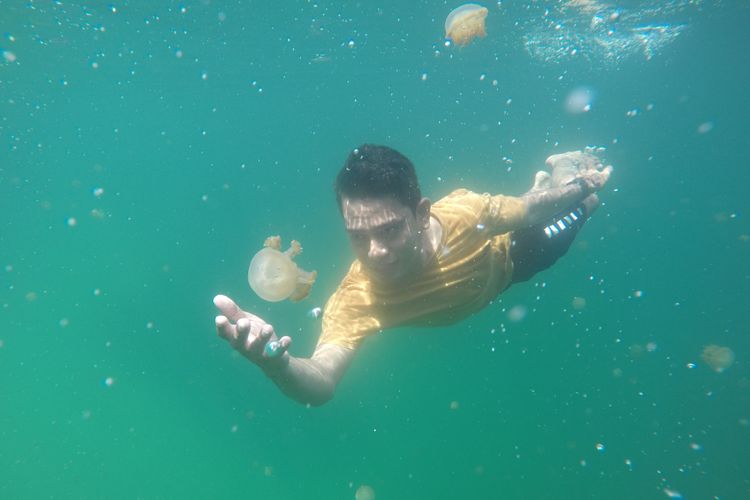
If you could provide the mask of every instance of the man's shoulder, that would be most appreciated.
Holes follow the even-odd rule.
[[[439,208],[454,205],[465,205],[474,200],[481,200],[482,195],[465,188],[459,188],[452,191],[435,202],[432,206]]]

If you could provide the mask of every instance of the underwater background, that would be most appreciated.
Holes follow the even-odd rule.
[[[446,44],[443,22],[455,4],[438,1],[283,1],[87,2],[2,0],[0,6],[0,498],[256,498],[389,499],[501,498],[506,499],[750,498],[750,204],[748,194],[750,4],[744,1],[488,2],[487,35],[462,48]],[[449,328],[388,330],[366,343],[330,403],[311,409],[288,400],[259,371],[215,335],[213,296],[223,292],[293,337],[292,355],[310,356],[321,326],[307,311],[324,304],[353,260],[332,192],[333,179],[350,150],[364,142],[386,144],[406,154],[417,167],[424,194],[435,201],[456,188],[521,195],[549,155],[594,145],[616,170],[601,197],[604,202],[563,259],[528,283],[515,285],[477,315]],[[311,296],[298,304],[263,302],[247,286],[247,265],[268,235],[301,241],[300,267],[319,271]],[[725,359],[712,361],[703,350],[713,344]]]

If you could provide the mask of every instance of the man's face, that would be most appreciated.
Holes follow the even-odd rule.
[[[429,202],[424,199],[418,208],[416,217],[410,208],[392,198],[359,198],[355,199],[344,197],[342,201],[342,212],[347,232],[356,255],[370,276],[378,281],[390,284],[396,283],[416,272],[421,268],[422,232],[429,226]]]

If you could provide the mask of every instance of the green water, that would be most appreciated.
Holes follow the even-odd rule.
[[[669,498],[669,493],[688,499],[750,499],[750,377],[748,144],[748,5],[745,1],[624,3],[613,34],[626,32],[626,22],[681,28],[673,40],[635,38],[618,53],[582,38],[576,57],[533,54],[528,41],[539,33],[587,33],[591,12],[566,23],[564,2],[488,3],[487,37],[461,49],[443,46],[443,20],[455,5],[439,1],[387,2],[133,2],[94,3],[2,1],[0,5],[0,498],[162,498],[353,499],[359,485],[371,485],[379,499],[594,499]],[[263,375],[215,336],[213,295],[226,293],[294,338],[293,355],[308,356],[321,326],[305,314],[332,294],[352,259],[330,186],[350,149],[363,142],[389,144],[414,160],[425,194],[436,200],[456,187],[520,195],[548,155],[589,145],[603,146],[616,172],[602,196],[605,205],[587,225],[566,257],[531,282],[514,287],[476,316],[450,328],[390,331],[366,343],[330,404],[309,409],[285,399]],[[271,233],[300,240],[306,248],[298,263],[320,274],[310,298],[299,304],[261,302],[246,286],[248,261]],[[700,357],[707,344],[731,347],[735,364],[717,374]],[[596,93],[590,112],[570,115],[563,106],[568,94],[581,85]],[[510,321],[508,311],[520,305],[527,313],[521,321]]]

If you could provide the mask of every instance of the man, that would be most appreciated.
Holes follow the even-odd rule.
[[[524,281],[548,267],[566,252],[577,232],[599,203],[595,193],[605,185],[612,170],[588,152],[574,152],[551,156],[547,161],[552,173],[537,172],[533,189],[519,197],[479,194],[460,188],[434,204],[422,197],[413,164],[399,152],[386,147],[364,144],[350,153],[335,182],[336,197],[356,259],[336,291],[327,302],[323,313],[322,334],[311,358],[292,357],[287,351],[292,341],[289,336],[277,336],[272,325],[261,318],[240,309],[231,299],[220,294],[213,299],[222,314],[216,317],[217,333],[239,352],[262,369],[286,395],[304,404],[319,405],[329,401],[361,343],[369,336],[391,327],[405,325],[422,326],[452,324],[479,310],[511,284]]]

